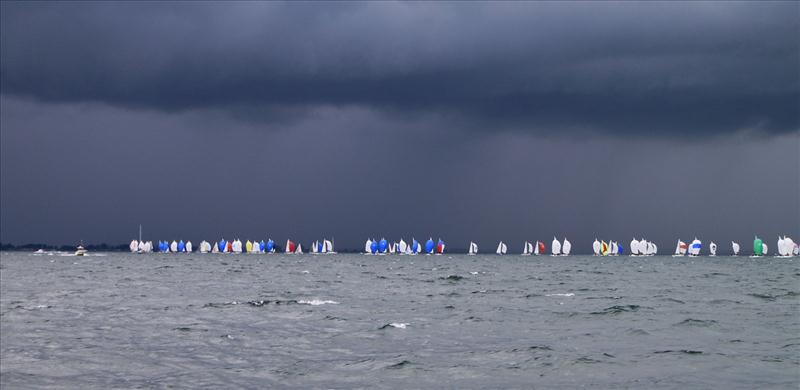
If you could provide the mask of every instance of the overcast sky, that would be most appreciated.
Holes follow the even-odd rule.
[[[136,236],[141,222],[147,239],[292,239],[303,242],[334,236],[339,247],[361,247],[366,237],[442,237],[453,247],[465,248],[471,239],[488,251],[501,239],[520,251],[523,241],[569,237],[577,251],[588,252],[594,237],[629,242],[632,236],[649,238],[670,252],[678,238],[714,240],[727,252],[730,240],[748,242],[756,233],[774,244],[778,234],[800,236],[800,2],[715,2],[301,3],[5,2],[0,3],[0,242],[123,243]]]

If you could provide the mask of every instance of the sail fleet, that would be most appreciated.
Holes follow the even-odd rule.
[[[140,235],[138,240],[133,238],[129,245],[130,252],[139,254],[156,252],[163,253],[193,253],[195,249],[198,253],[268,254],[276,253],[277,249],[275,242],[270,238],[263,240],[247,240],[243,243],[239,238],[229,241],[224,238],[217,242],[201,241],[197,249],[191,241],[177,240],[159,240],[156,245],[151,241],[142,240]],[[366,240],[363,253],[367,255],[441,255],[446,253],[447,246],[444,240],[430,238],[423,242],[413,238],[408,242],[404,238],[391,242],[385,238],[378,240],[371,238]],[[618,241],[595,238],[591,246],[593,256],[618,256],[626,254],[626,249]],[[702,255],[704,247],[700,239],[695,237],[688,243],[678,238],[673,257],[696,257]],[[628,247],[629,255],[633,257],[644,256],[654,256],[658,254],[658,248],[656,244],[643,238],[633,238]],[[775,257],[790,257],[800,255],[800,246],[791,238],[785,235],[777,237],[776,252]],[[334,239],[324,239],[311,242],[307,247],[310,254],[336,254],[334,247]],[[550,246],[550,256],[569,256],[572,251],[572,244],[566,237],[561,240],[554,237]],[[520,254],[524,256],[535,256],[547,254],[545,243],[538,241],[524,241]],[[762,238],[754,236],[751,257],[755,258],[769,256],[769,246]],[[303,246],[288,238],[282,250],[286,254],[304,254]],[[508,244],[501,240],[494,251],[498,255],[508,255]],[[707,246],[708,256],[718,256],[718,245],[713,241]],[[478,255],[478,245],[472,241],[468,244],[467,255]],[[739,242],[731,241],[731,256],[738,256],[741,250]]]

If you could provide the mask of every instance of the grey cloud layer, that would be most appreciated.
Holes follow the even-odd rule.
[[[55,102],[99,101],[122,107],[173,111],[214,108],[237,113],[262,113],[254,116],[263,121],[298,118],[320,106],[358,106],[398,116],[404,120],[426,114],[447,115],[460,127],[533,131],[599,131],[624,134],[715,134],[754,129],[774,133],[797,132],[800,91],[797,3],[472,3],[466,4],[380,3],[293,4],[281,3],[156,3],[72,4],[3,2],[2,7],[2,93]]]

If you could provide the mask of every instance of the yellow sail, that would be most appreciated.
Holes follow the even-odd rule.
[[[604,241],[601,241],[601,255],[603,256],[607,256],[609,253],[609,248],[608,244]]]
[[[253,244],[248,240],[245,245],[246,251],[247,252],[249,253],[252,252]]]

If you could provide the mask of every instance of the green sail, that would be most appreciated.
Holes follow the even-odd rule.
[[[753,245],[753,249],[754,255],[759,256],[763,255],[763,244],[762,240],[756,237],[754,240]]]

